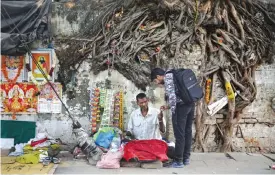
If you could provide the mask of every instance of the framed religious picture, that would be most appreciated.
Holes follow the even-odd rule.
[[[8,114],[36,114],[37,110],[38,96],[37,98],[36,94],[38,91],[37,86],[32,83],[9,83],[5,82],[7,83],[1,83],[0,89],[0,93],[1,103],[0,102],[1,108],[1,113]]]
[[[52,67],[53,57],[53,49],[39,49],[37,50],[31,51],[32,55],[36,61],[36,64],[33,59],[32,61],[31,59],[30,64],[31,62],[30,66],[32,71],[32,74],[36,81],[44,81],[45,78],[44,78],[43,74],[39,68],[40,67],[47,76],[48,76]],[[51,75],[50,80],[54,81],[54,74]]]
[[[1,81],[5,82],[9,82],[13,83],[18,82],[22,82],[27,79],[26,78],[25,76],[26,74],[24,66],[24,62],[25,56],[13,56],[1,55]]]

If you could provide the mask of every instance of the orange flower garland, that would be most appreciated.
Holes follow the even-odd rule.
[[[206,104],[209,104],[211,96],[211,81],[212,83],[211,79],[207,79],[206,83],[205,96],[205,100]]]
[[[15,83],[20,75],[23,68],[24,60],[22,59],[20,59],[20,62],[18,67],[18,71],[15,77],[13,78],[15,79],[9,79],[7,69],[6,61],[5,59],[7,59],[6,56],[4,60],[3,62],[2,60],[2,64],[1,69],[5,79],[9,82],[11,83]]]

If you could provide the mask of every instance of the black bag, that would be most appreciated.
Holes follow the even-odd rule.
[[[176,86],[178,90],[177,94],[183,102],[185,104],[189,104],[194,103],[200,100],[203,96],[203,90],[200,86],[194,73],[191,69],[180,69],[176,70],[172,70],[173,75],[174,79],[175,86]]]

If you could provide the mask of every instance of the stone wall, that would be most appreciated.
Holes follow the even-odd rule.
[[[245,142],[238,133],[237,138],[236,136],[235,141],[239,150],[244,151],[244,145],[250,144],[252,148],[252,151],[258,148],[257,143],[261,147],[269,151],[275,151],[275,113],[271,106],[272,99],[275,98],[275,87],[274,89],[275,81],[275,65],[274,63],[271,65],[264,65],[258,68],[256,72],[256,80],[257,88],[258,94],[257,92],[256,100],[249,106],[244,109],[242,115],[242,119],[239,125],[246,140]],[[237,130],[235,127],[235,131]]]
[[[275,77],[275,64],[271,65],[264,65],[258,68],[256,74],[256,81],[258,89],[257,99],[242,112],[243,118],[238,127],[235,128],[234,149],[237,151],[246,151],[246,147],[251,147],[251,151],[255,151],[261,147],[269,151],[275,152],[275,114],[271,107],[271,101],[275,96]],[[95,82],[104,81],[107,77],[107,71],[102,72],[95,76],[90,72],[90,66],[88,62],[84,62],[79,69],[77,75],[77,86],[75,91],[76,95],[75,98],[70,100],[65,93],[63,99],[70,111],[80,122],[87,131],[90,131],[89,110],[89,88]],[[85,13],[85,8],[90,8],[87,4],[84,9],[83,5],[73,9],[69,9],[62,3],[54,3],[52,21],[52,26],[55,37],[70,37],[74,34],[84,29],[85,18],[88,14]],[[51,115],[47,114],[31,115],[27,115],[17,116],[18,120],[29,121],[36,121],[47,129],[48,133],[54,137],[59,138],[65,142],[70,143],[74,143],[74,137],[72,133],[71,120],[65,114],[64,108],[61,114],[55,114]],[[141,91],[135,87],[133,83],[128,80],[115,70],[113,70],[109,79],[114,84],[122,84],[126,86],[128,91],[125,97],[127,110],[126,118],[136,107],[135,102],[135,95]],[[183,61],[180,63],[180,67],[187,67],[193,69],[197,74],[201,64],[200,55],[200,48],[197,46],[193,46],[193,52],[185,52]],[[217,144],[215,141],[216,122],[218,123],[222,121],[222,115],[215,115],[214,117],[210,117],[206,120],[206,124],[210,124],[209,129],[210,134],[205,144],[209,151],[217,151]],[[158,108],[164,104],[164,93],[163,88],[159,87],[156,88],[148,87],[146,92],[152,101],[151,105]],[[168,122],[167,137],[173,141],[173,134],[171,120],[167,120]],[[10,115],[1,115],[1,119],[11,119]],[[99,11],[94,12],[99,14]],[[165,115],[170,116],[169,113]]]

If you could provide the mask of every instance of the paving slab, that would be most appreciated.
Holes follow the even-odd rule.
[[[211,159],[209,160],[204,160],[204,163],[209,167],[213,167],[217,166],[222,167],[228,167],[228,165],[232,164],[236,164],[236,161],[231,159],[223,160],[215,160]]]
[[[272,159],[273,162],[275,162],[275,154],[263,154],[270,159]]]
[[[134,168],[141,167],[141,163],[137,162],[126,162],[122,161],[124,162],[120,162],[120,166],[123,167]]]
[[[224,153],[192,153],[191,156],[191,161],[198,160],[202,161],[207,160],[228,160],[228,159],[225,155]]]
[[[238,162],[248,162],[258,164],[263,164],[270,165],[272,162],[273,161],[260,154],[244,153],[237,153],[233,152],[231,153],[227,153],[232,157]]]
[[[159,169],[163,167],[163,163],[160,161],[154,161],[156,162],[146,163],[141,163],[141,168],[148,169]]]

